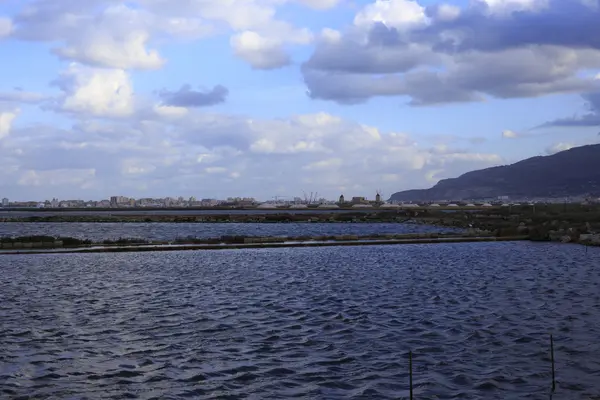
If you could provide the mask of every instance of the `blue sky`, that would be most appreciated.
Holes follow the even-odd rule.
[[[161,0],[17,1],[0,2],[0,57],[4,60],[0,82],[0,194],[15,200],[58,198],[102,199],[112,195],[139,197],[187,196],[206,197],[251,196],[266,200],[276,195],[297,196],[314,190],[331,199],[341,194],[373,197],[377,188],[389,195],[403,189],[430,187],[442,178],[454,177],[470,170],[514,162],[534,155],[546,155],[575,146],[599,142],[600,122],[600,50],[596,39],[600,33],[598,0],[481,0],[448,2],[400,0],[353,1],[333,0],[171,0],[166,7]],[[555,15],[568,16],[558,22]]]

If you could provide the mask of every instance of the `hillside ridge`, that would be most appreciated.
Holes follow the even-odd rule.
[[[389,201],[429,201],[483,199],[496,198],[500,196],[508,196],[514,198],[554,198],[593,195],[600,196],[600,144],[594,144],[577,147],[546,156],[537,156],[522,160],[512,164],[487,168],[468,172],[458,177],[441,180],[431,188],[401,191],[393,194]]]

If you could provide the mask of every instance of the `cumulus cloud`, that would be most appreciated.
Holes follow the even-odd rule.
[[[61,58],[93,66],[126,69],[159,69],[164,63],[157,50],[147,48],[151,34],[164,33],[169,30],[169,21],[140,9],[108,1],[94,0],[84,5],[69,0],[59,3],[42,0],[38,0],[22,10],[15,18],[17,25],[13,36],[23,39],[59,43],[52,51]]]
[[[588,92],[600,89],[600,82],[584,73],[600,69],[600,23],[600,10],[584,5],[578,0],[476,0],[463,9],[447,5],[425,7],[412,0],[377,0],[358,11],[353,25],[335,40],[320,40],[311,56],[303,65],[302,71],[310,97],[345,103],[359,103],[378,96],[407,96],[411,105],[427,105],[460,102],[482,101],[488,98],[518,98],[542,96],[547,94]]]
[[[4,111],[0,110],[0,140],[6,138],[10,133],[14,119],[18,116],[18,110],[12,111]]]
[[[205,1],[174,0],[167,2],[160,0],[137,0],[133,2],[116,2],[112,0],[93,0],[82,2],[67,0],[58,3],[48,0],[35,0],[23,7],[14,19],[16,23],[14,30],[10,20],[0,22],[0,36],[11,33],[15,38],[56,43],[52,53],[68,61],[76,61],[90,66],[123,69],[157,69],[163,67],[166,61],[160,54],[156,45],[164,38],[198,39],[216,33],[233,32],[232,44],[235,54],[248,61],[256,68],[276,68],[272,65],[283,66],[289,57],[284,46],[308,44],[313,38],[309,29],[295,27],[288,22],[275,18],[276,7],[288,1],[256,0]],[[339,2],[334,0],[299,0],[303,4],[316,8],[331,8]],[[253,57],[251,51],[260,51],[261,55]]]
[[[436,176],[446,177],[458,175],[469,170],[502,163],[498,155],[447,147],[441,151],[417,145],[410,135],[394,132],[383,132],[372,126],[364,125],[325,113],[298,115],[280,119],[250,119],[246,117],[220,114],[208,114],[195,109],[190,109],[176,118],[153,113],[147,114],[150,119],[136,118],[104,120],[83,120],[67,130],[42,126],[14,129],[0,148],[0,170],[13,172],[2,176],[3,182],[24,195],[41,191],[61,190],[65,195],[99,197],[118,192],[140,197],[147,191],[155,195],[176,193],[217,196],[246,194],[269,199],[275,190],[297,193],[300,189],[320,191],[324,196],[335,197],[342,191],[356,195],[374,196],[374,181],[389,193],[405,188],[422,187],[431,171],[439,171]]]
[[[176,91],[171,91],[164,89],[159,92],[159,96],[165,105],[179,107],[201,107],[214,105],[224,102],[229,92],[227,88],[221,85],[217,85],[212,89],[208,91],[196,91],[192,89],[191,85],[186,84]]]
[[[290,64],[291,60],[283,47],[283,43],[279,40],[275,38],[268,38],[263,36],[256,32],[250,31],[245,31],[232,37],[230,42],[235,54],[246,61],[256,69],[276,69]]]
[[[125,69],[157,69],[162,67],[165,61],[161,58],[156,50],[147,50],[146,45],[148,38],[148,34],[144,32],[130,32],[121,36],[107,35],[103,34],[102,31],[94,31],[85,36],[81,36],[65,47],[54,49],[54,52],[63,59],[73,60],[90,65],[95,66]]]
[[[119,69],[100,69],[82,66],[77,64],[72,64],[67,70],[63,71],[54,84],[62,90],[63,94],[54,106],[56,110],[70,113],[103,117],[124,117],[132,115],[135,109],[133,90],[129,75],[126,71]]]
[[[354,25],[360,27],[365,27],[368,29],[374,22],[381,23],[388,27],[403,31],[416,27],[424,26],[428,24],[429,20],[425,13],[425,9],[419,5],[416,1],[410,0],[376,0],[375,2],[368,4],[357,13],[354,19]]]

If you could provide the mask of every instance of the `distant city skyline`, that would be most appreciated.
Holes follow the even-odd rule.
[[[58,203],[66,201],[77,202],[96,202],[119,203],[126,203],[132,200],[141,201],[155,201],[174,200],[188,202],[210,202],[243,201],[266,202],[299,202],[312,203],[322,201],[333,202],[339,200],[340,195],[333,198],[327,198],[319,195],[317,191],[311,193],[307,193],[302,196],[286,196],[276,195],[269,198],[258,198],[250,196],[211,197],[191,196],[180,196],[144,197],[134,198],[136,197],[117,195],[119,196],[107,196],[103,198],[64,198],[56,197],[41,199],[11,199],[7,197],[2,198],[1,205],[5,206],[7,202],[15,203],[13,202],[24,203],[22,202],[50,203],[54,202]],[[373,200],[378,196],[377,190],[372,196],[348,196],[349,198],[356,197],[360,197]]]
[[[559,0],[537,1],[505,0],[255,0],[199,1],[177,0],[86,1],[0,0],[0,57],[5,61],[0,78],[0,195],[13,199],[73,198],[102,199],[117,193],[136,198],[174,195],[225,198],[241,194],[266,200],[275,196],[301,196],[303,191],[315,191],[332,200],[341,194],[372,197],[378,188],[388,196],[397,191],[431,187],[441,179],[459,176],[463,173],[600,141],[600,52],[595,38],[600,35],[600,9],[598,0]]]

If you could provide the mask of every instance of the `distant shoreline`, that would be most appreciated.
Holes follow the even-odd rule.
[[[400,210],[485,210],[503,208],[499,205],[487,206],[433,206],[406,206],[398,205],[397,207],[381,206],[353,207],[352,205],[324,207],[313,206],[303,207],[286,206],[260,207],[193,207],[144,207],[88,208],[4,208],[0,207],[0,212],[7,213],[21,213],[25,212],[38,213],[63,213],[76,212],[93,214],[99,212],[103,213],[112,212],[119,213],[172,212],[175,214],[182,211],[184,213],[197,211],[226,212],[241,212],[248,211],[253,212],[267,211],[271,212],[275,211],[279,211],[283,213],[292,212],[359,212],[386,212]]]
[[[78,223],[91,224],[89,229],[93,229],[93,223],[127,223],[226,224],[342,224],[350,223],[365,224],[385,223],[390,224],[412,224],[436,226],[441,228],[462,229],[466,236],[491,236],[500,238],[528,235],[532,240],[547,241],[575,242],[592,245],[600,245],[600,205],[592,204],[563,204],[516,205],[505,207],[470,208],[460,207],[436,207],[424,208],[410,207],[398,209],[361,209],[327,210],[319,209],[277,210],[277,212],[265,212],[232,210],[226,211],[213,209],[211,213],[195,213],[184,210],[150,213],[146,213],[124,210],[114,211],[104,214],[96,213],[92,210],[81,214],[57,213],[32,213],[24,215],[5,213],[0,215],[0,222],[9,223]]]

